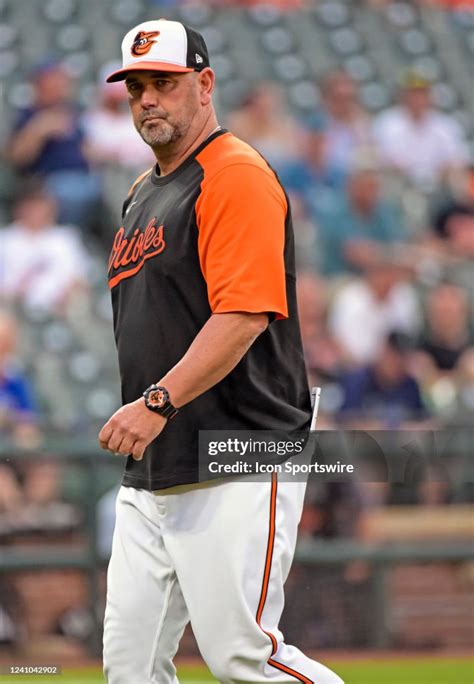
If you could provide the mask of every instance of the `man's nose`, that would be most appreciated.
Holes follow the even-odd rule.
[[[159,94],[157,90],[153,84],[148,84],[143,87],[141,95],[141,106],[145,109],[158,107],[159,103]]]

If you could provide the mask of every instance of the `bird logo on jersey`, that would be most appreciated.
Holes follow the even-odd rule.
[[[157,41],[153,39],[160,35],[160,31],[153,31],[147,32],[143,31],[139,31],[135,37],[132,44],[131,51],[132,55],[137,57],[145,55],[149,52],[153,44],[155,44]]]

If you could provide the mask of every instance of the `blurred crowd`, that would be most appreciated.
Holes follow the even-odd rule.
[[[467,425],[474,406],[474,358],[472,312],[472,261],[474,257],[474,175],[463,131],[457,120],[432,105],[430,82],[411,69],[403,74],[391,107],[372,117],[361,105],[356,84],[346,72],[336,69],[315,85],[321,93],[319,108],[297,118],[287,108],[284,92],[274,83],[259,83],[249,91],[239,107],[222,118],[222,124],[262,153],[277,173],[291,199],[295,230],[301,327],[310,382],[322,386],[321,427],[389,429]],[[13,113],[4,155],[14,180],[0,236],[0,431],[23,446],[34,445],[48,428],[48,416],[32,377],[27,374],[18,333],[22,313],[64,321],[78,297],[92,298],[93,258],[98,256],[104,270],[100,287],[106,292],[105,263],[121,200],[115,187],[114,206],[108,189],[118,168],[132,179],[153,163],[153,157],[132,126],[124,84],[105,84],[101,73],[96,92],[86,112],[76,105],[74,80],[59,61],[49,60],[38,65],[32,74],[32,98],[28,105]],[[2,466],[0,508],[8,509],[21,499],[18,474]]]
[[[402,76],[393,106],[372,118],[360,104],[356,84],[346,72],[334,70],[318,85],[322,94],[320,108],[299,119],[286,108],[284,92],[272,83],[260,83],[248,93],[240,107],[226,115],[223,125],[261,152],[278,174],[291,199],[295,227],[301,325],[311,383],[324,385],[322,412],[333,422],[362,420],[373,426],[397,428],[408,422],[433,419],[460,420],[473,408],[472,289],[472,260],[474,256],[474,182],[467,146],[459,122],[432,106],[430,82],[412,70]],[[2,304],[62,316],[78,292],[88,291],[91,249],[105,257],[116,225],[104,190],[111,169],[125,168],[132,179],[155,161],[148,147],[142,143],[131,122],[123,83],[105,84],[102,75],[89,110],[81,111],[74,101],[74,81],[61,63],[52,60],[37,66],[32,77],[34,92],[30,105],[13,113],[5,155],[15,176],[8,217],[0,232],[0,293]],[[25,413],[10,364],[15,351],[11,342],[3,343],[1,405],[5,423],[12,422],[12,412]]]
[[[263,82],[252,87],[238,107],[220,118],[226,128],[256,148],[275,169],[291,200],[295,232],[300,322],[310,384],[323,387],[318,427],[371,430],[430,429],[470,426],[474,407],[473,278],[474,242],[474,162],[458,120],[433,106],[431,82],[412,69],[402,73],[391,106],[375,115],[363,110],[355,80],[338,68],[313,85],[319,94],[319,106],[301,117],[289,111],[284,91],[275,83]],[[59,395],[58,403],[77,390],[73,383],[59,391],[57,375],[46,377],[53,365],[39,369],[34,344],[24,345],[22,332],[45,320],[57,324],[55,345],[67,327],[101,345],[112,327],[107,315],[94,333],[78,314],[107,298],[106,261],[126,190],[136,177],[154,163],[154,157],[132,126],[124,84],[106,84],[104,76],[116,67],[108,64],[98,78],[97,88],[86,111],[77,104],[74,78],[60,61],[49,60],[37,65],[31,75],[31,99],[25,107],[10,113],[10,128],[2,155],[12,181],[0,219],[0,437],[32,451],[51,433],[52,423],[45,394]],[[301,526],[302,534],[325,538],[362,536],[362,512],[369,507],[385,503],[446,504],[460,499],[450,487],[421,480],[407,494],[394,487],[330,483],[310,488]],[[33,529],[79,524],[73,508],[56,508],[59,500],[68,501],[66,476],[53,460],[14,462],[4,458],[0,463],[0,537],[21,528]],[[100,552],[106,557],[110,549],[115,492],[108,483],[98,508]],[[292,8],[304,4],[303,0],[277,0],[278,7]],[[72,419],[68,426],[80,434],[85,424]],[[80,371],[94,382],[94,364]],[[105,402],[104,421],[111,407]]]

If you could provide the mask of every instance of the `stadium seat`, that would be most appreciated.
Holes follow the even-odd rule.
[[[266,30],[263,34],[261,41],[263,46],[266,51],[272,54],[285,54],[290,52],[294,47],[294,40],[290,31],[282,27],[277,27]]]
[[[15,72],[19,62],[19,58],[17,54],[8,50],[6,51],[0,51],[0,79],[4,79],[10,77]]]
[[[128,27],[132,26],[142,20],[145,9],[141,2],[137,0],[119,0],[119,1],[111,5],[110,12],[111,18],[118,24]]]
[[[362,42],[358,33],[351,28],[342,28],[344,29],[339,29],[331,33],[329,39],[334,50],[337,54],[345,56],[357,53],[362,49]]]
[[[85,400],[85,408],[90,418],[91,418],[95,421],[106,421],[119,407],[117,403],[117,394],[109,389],[101,388],[96,388],[87,393]]]
[[[234,64],[228,56],[223,54],[214,55],[212,65],[214,70],[216,74],[216,78],[220,81],[225,81],[232,77],[234,73]]]
[[[423,55],[414,61],[413,66],[414,70],[433,82],[440,79],[444,71],[443,66],[439,59],[434,55]]]
[[[92,73],[93,69],[93,63],[90,53],[83,51],[74,52],[66,56],[63,61],[64,64],[71,74],[77,78],[81,78],[88,74]]]
[[[319,20],[325,27],[336,28],[344,26],[349,22],[350,14],[348,7],[344,3],[331,1],[333,2],[324,2],[317,6],[316,14]]]
[[[248,16],[251,22],[260,27],[269,27],[279,23],[282,17],[282,14],[280,9],[274,5],[268,4],[261,4],[249,9],[248,12]]]
[[[432,94],[433,100],[437,107],[449,111],[454,109],[458,103],[458,96],[454,88],[449,83],[444,82],[433,85]]]
[[[88,383],[95,382],[101,369],[100,360],[94,355],[86,351],[80,351],[71,356],[68,361],[68,370],[72,379],[82,383]]]
[[[405,52],[413,56],[425,54],[429,51],[431,46],[429,38],[425,33],[418,29],[413,28],[401,33],[400,38],[400,45]]]
[[[348,58],[344,63],[344,68],[352,77],[355,81],[361,82],[366,81],[374,77],[375,69],[373,62],[365,55],[356,55]]]
[[[210,25],[213,17],[213,9],[204,3],[197,3],[193,4],[183,4],[178,10],[178,14],[177,18],[185,23],[186,23],[199,29]]]
[[[415,25],[417,21],[417,13],[415,8],[410,4],[406,2],[393,2],[387,5],[386,14],[389,21],[394,27],[401,28],[407,28]]]
[[[375,112],[387,107],[390,103],[390,93],[386,85],[375,81],[373,81],[361,86],[360,95],[363,105],[370,111]]]
[[[319,101],[317,94],[317,90],[314,83],[308,80],[301,80],[290,87],[288,93],[290,103],[299,110],[306,111],[314,110],[317,106]]]
[[[212,25],[208,25],[201,29],[201,32],[205,40],[210,54],[214,54],[219,52],[225,49],[226,45],[226,38],[222,31],[218,28]]]
[[[274,65],[275,74],[281,79],[285,81],[292,81],[303,78],[306,74],[307,70],[306,64],[302,58],[294,54],[289,54],[278,58],[275,62]]]
[[[84,27],[78,24],[69,24],[60,29],[56,34],[56,46],[66,53],[83,49],[89,41],[89,33]]]
[[[48,0],[43,6],[42,10],[45,18],[48,22],[60,24],[72,20],[77,10],[77,5],[76,0]]]
[[[11,49],[14,45],[18,35],[16,29],[12,26],[3,22],[0,26],[0,50],[6,50]]]

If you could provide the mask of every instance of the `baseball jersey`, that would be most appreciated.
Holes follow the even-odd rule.
[[[123,485],[152,490],[198,482],[198,430],[308,429],[311,414],[310,399],[296,307],[294,241],[290,209],[285,192],[272,169],[255,150],[222,128],[210,136],[172,173],[160,177],[158,165],[137,180],[124,204],[122,225],[115,235],[109,262],[109,279],[124,404],[138,399],[150,384],[158,382],[182,357],[211,315],[231,312],[268,313],[271,324],[257,339],[234,369],[215,386],[181,408],[176,418],[168,421],[163,431],[147,448],[141,462],[128,457]]]

